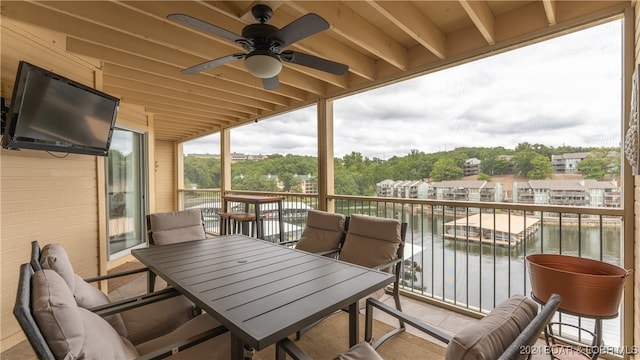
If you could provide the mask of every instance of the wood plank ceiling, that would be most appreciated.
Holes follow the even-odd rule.
[[[239,1],[4,1],[0,4],[2,16],[56,31],[66,35],[66,51],[102,60],[105,91],[121,98],[123,102],[140,105],[154,116],[156,136],[160,140],[183,141],[312,103],[318,99],[335,97],[411,76],[506,48],[520,45],[555,32],[560,32],[609,15],[629,3],[625,1],[471,1],[265,1],[275,12],[270,24],[280,28],[308,13],[316,13],[329,22],[329,29],[295,43],[286,49],[307,53],[349,65],[349,71],[344,77],[285,62],[279,77],[280,85],[276,90],[264,91],[261,80],[247,73],[241,60],[194,75],[181,74],[181,70],[204,61],[244,51],[239,45],[217,36],[169,21],[166,16],[172,13],[184,13],[238,34],[248,24],[255,23],[250,8],[259,2]]]

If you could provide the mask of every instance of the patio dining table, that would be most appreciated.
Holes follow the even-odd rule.
[[[393,282],[394,275],[286,247],[240,234],[235,234],[214,238],[132,250],[133,255],[160,277],[229,329],[231,336],[231,359],[243,359],[245,344],[259,351],[332,313],[349,306],[349,344],[345,344],[345,350],[359,341],[358,300]]]

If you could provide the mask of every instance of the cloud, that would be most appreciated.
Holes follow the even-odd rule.
[[[501,146],[512,148],[522,142],[537,143],[549,146],[619,146],[622,114],[622,74],[621,21],[617,20],[588,29],[409,80],[336,100],[334,104],[334,151],[337,158],[355,151],[369,157],[387,158],[404,155],[415,149],[428,153],[466,146]],[[315,106],[231,129],[232,151],[255,154],[287,153],[305,155],[317,155]],[[185,152],[218,152],[219,141],[203,138],[185,144]]]

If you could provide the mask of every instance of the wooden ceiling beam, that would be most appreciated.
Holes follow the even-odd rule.
[[[550,26],[558,24],[557,23],[557,11],[556,7],[557,1],[555,0],[542,0],[543,5],[544,7],[548,22]]]
[[[63,12],[44,3],[11,2],[9,7],[3,3],[3,14],[20,20],[67,34],[72,37],[89,41],[124,52],[155,60],[159,59],[165,63],[184,68],[200,63],[210,59],[201,56],[197,56],[183,51],[122,32],[111,29]],[[317,95],[323,95],[325,87],[321,81],[299,74],[295,75],[290,72],[282,72],[280,78],[281,83],[299,88]],[[217,74],[221,77],[225,75],[232,81],[253,84],[257,79],[245,71],[242,65],[231,65],[216,68]],[[166,26],[180,27],[167,22]],[[221,69],[225,74],[220,74]],[[184,38],[181,43],[185,43]]]
[[[446,37],[443,31],[439,29],[436,25],[422,14],[421,10],[411,3],[402,3],[383,1],[368,1],[369,5],[382,14],[391,22],[410,36],[440,59],[446,58]]]
[[[170,46],[184,49],[195,55],[204,57],[201,61],[192,63],[190,66],[201,62],[235,53],[246,53],[241,47],[227,40],[205,32],[196,30],[170,21],[165,19],[166,15],[177,12],[186,13],[201,20],[206,9],[196,3],[190,2],[179,3],[169,2],[161,8],[162,2],[143,2],[136,2],[120,3],[137,9],[156,21],[155,27],[159,29],[153,34],[144,33],[146,27],[136,28],[134,33],[141,33],[167,42]],[[319,95],[323,95],[322,88],[310,81],[299,82],[299,80],[309,76],[342,88],[347,87],[346,78],[335,75],[317,72],[308,68],[283,62],[283,70],[280,74],[279,79],[281,83],[292,85],[307,85],[306,90]],[[175,31],[169,31],[169,33],[175,33],[170,40],[165,36],[166,30],[162,31],[161,24],[175,27]],[[246,71],[242,61],[237,61],[224,66],[233,67],[242,71]],[[225,27],[219,24],[219,20],[223,16],[217,16],[215,20],[204,20],[220,27]],[[217,43],[211,43],[213,38]],[[198,39],[205,40],[198,43]]]
[[[164,96],[133,89],[126,88],[105,84],[105,88],[104,91],[124,97],[133,98],[148,102],[153,101],[165,102],[168,104],[180,104],[183,106],[199,109],[213,113],[227,116],[231,116],[237,119],[244,119],[248,117],[247,113],[235,111],[213,105],[206,105],[199,103],[186,100],[177,100],[173,97]]]
[[[496,43],[495,33],[495,17],[486,1],[470,0],[459,0],[461,5],[490,46]]]
[[[299,11],[306,12],[314,12],[321,16],[332,25],[330,30],[356,45],[385,61],[402,70],[408,69],[408,58],[407,49],[388,35],[381,29],[377,28],[368,21],[352,10],[340,2],[304,1],[287,5],[294,7]]]
[[[105,86],[109,86],[112,88],[119,88],[146,93],[150,95],[164,97],[162,98],[171,99],[175,102],[181,102],[185,101],[191,104],[199,104],[205,106],[212,106],[225,111],[232,111],[238,114],[243,114],[243,116],[249,116],[256,113],[256,108],[227,103],[226,106],[210,105],[215,99],[206,96],[178,91],[155,85],[141,83],[135,80],[122,78],[107,74],[102,77],[104,77],[105,81]]]
[[[301,89],[295,89],[285,85],[272,92],[263,90],[262,84],[254,78],[254,83],[245,83],[231,82],[228,78],[213,76],[208,74],[186,75],[180,73],[180,68],[135,55],[126,53],[83,40],[74,38],[67,38],[67,50],[82,55],[89,56],[101,59],[106,62],[120,65],[163,76],[169,74],[176,79],[193,82],[202,85],[221,90],[226,89],[235,94],[254,97],[266,101],[272,102],[278,105],[287,106],[293,101],[300,101],[306,99],[306,95]]]
[[[275,105],[253,98],[242,96],[237,96],[218,90],[186,82],[160,76],[121,66],[112,64],[105,64],[104,69],[104,74],[119,78],[132,80],[142,83],[138,86],[161,86],[165,88],[185,93],[202,95],[211,99],[209,101],[217,100],[253,109],[258,108],[263,110],[272,111],[275,109]]]

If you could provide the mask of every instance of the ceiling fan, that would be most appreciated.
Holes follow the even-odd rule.
[[[186,74],[193,74],[238,60],[244,59],[246,69],[255,76],[261,78],[265,89],[270,90],[277,88],[279,84],[278,75],[282,68],[282,61],[304,66],[337,75],[344,75],[348,70],[348,66],[312,55],[284,49],[294,43],[329,28],[329,23],[321,17],[312,13],[307,14],[297,19],[280,29],[268,23],[273,14],[272,10],[268,5],[259,4],[252,7],[252,14],[258,23],[248,25],[242,29],[242,35],[238,35],[232,32],[185,14],[171,14],[167,16],[168,19],[221,37],[240,44],[247,53],[237,53],[204,62],[181,71]]]

